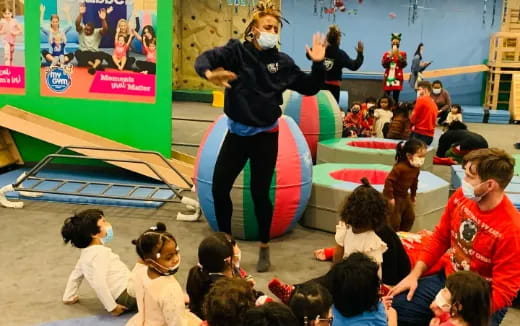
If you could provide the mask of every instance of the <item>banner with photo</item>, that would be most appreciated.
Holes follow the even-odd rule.
[[[2,55],[0,58],[0,94],[14,94],[18,95],[25,94],[25,60],[24,55],[25,51],[24,40],[24,0],[9,0],[0,2],[0,52]]]
[[[157,0],[40,0],[41,95],[116,101],[155,103],[156,89],[156,65],[157,41],[156,37],[157,23]]]

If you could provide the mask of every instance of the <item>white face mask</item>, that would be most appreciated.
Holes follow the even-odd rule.
[[[420,167],[424,164],[425,160],[425,158],[423,157],[413,156],[411,161],[410,159],[410,164],[415,167]]]
[[[258,44],[261,48],[265,50],[274,48],[278,43],[279,39],[279,38],[278,34],[271,33],[267,32],[260,32],[260,34],[257,40]]]
[[[432,90],[433,94],[437,95],[441,94],[442,90],[441,88],[435,88],[433,89]]]
[[[466,181],[462,178],[461,185],[462,191],[463,193],[466,198],[474,201],[477,202],[481,201],[484,196],[489,192],[486,192],[478,197],[475,193],[475,188],[476,187],[484,183],[484,182],[481,183],[475,187]]]
[[[444,291],[444,289],[441,289],[436,296],[434,300],[434,303],[444,312],[450,312],[451,310],[451,305],[445,298],[442,294],[442,291]]]

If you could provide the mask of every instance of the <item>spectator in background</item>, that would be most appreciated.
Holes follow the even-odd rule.
[[[424,48],[424,44],[420,43],[418,46],[413,58],[411,68],[411,73],[409,83],[413,89],[417,90],[417,83],[423,80],[422,73],[432,62],[422,62],[422,56]]]
[[[446,120],[447,116],[450,111],[451,107],[451,100],[450,95],[447,90],[443,88],[443,83],[439,80],[435,80],[432,84],[432,91],[430,95],[433,100],[434,100],[438,110],[438,124],[442,125],[442,123]]]

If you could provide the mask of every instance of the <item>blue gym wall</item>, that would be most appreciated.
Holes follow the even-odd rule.
[[[344,33],[341,46],[350,56],[355,56],[355,47],[359,39],[365,43],[365,60],[359,71],[366,72],[382,72],[381,62],[382,54],[390,48],[390,32],[402,32],[401,49],[407,52],[409,60],[405,72],[409,72],[412,58],[417,46],[421,41],[425,44],[423,60],[427,61],[434,60],[429,69],[437,69],[480,64],[488,57],[490,35],[500,30],[502,4],[502,0],[497,0],[494,26],[491,26],[493,6],[493,0],[487,1],[487,12],[485,26],[482,22],[484,1],[470,0],[419,0],[419,5],[430,9],[419,9],[416,23],[408,25],[408,0],[366,0],[359,4],[357,0],[345,0],[347,9],[358,9],[357,16],[338,12],[335,21]],[[329,25],[333,23],[326,14],[322,18],[313,14],[314,0],[282,0],[283,15],[291,24],[284,24],[282,31],[282,50],[292,56],[302,69],[310,69],[310,62],[306,59],[304,47],[311,42],[311,35],[317,31],[326,33]],[[454,103],[473,105],[480,105],[484,73],[476,73],[440,78],[452,97]],[[400,99],[407,100],[415,97],[407,82]],[[396,14],[395,20],[388,17],[391,12]],[[355,75],[346,74],[345,77],[355,78]]]

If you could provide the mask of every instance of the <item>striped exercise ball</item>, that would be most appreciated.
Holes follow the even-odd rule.
[[[310,196],[312,185],[312,162],[308,146],[296,123],[289,116],[282,116],[279,120],[279,129],[278,152],[275,170],[271,184],[270,195],[273,205],[273,215],[270,233],[271,239],[280,236],[293,229],[302,215]],[[211,125],[204,136],[198,151],[195,168],[195,185],[201,208],[212,230],[218,231],[218,224],[216,220],[212,190],[213,176],[216,161],[225,137],[228,131],[228,118],[223,114]],[[232,229],[233,236],[245,240],[259,240],[259,234],[250,187],[250,168],[248,162],[234,183],[231,193],[231,198],[233,202]]]
[[[342,118],[341,111],[333,95],[328,90],[322,90],[314,96],[305,96],[293,91],[289,90],[283,93],[283,100],[282,111],[287,115],[294,119],[300,128],[309,146],[314,163],[316,161],[317,145],[319,141],[338,138],[342,137]]]

